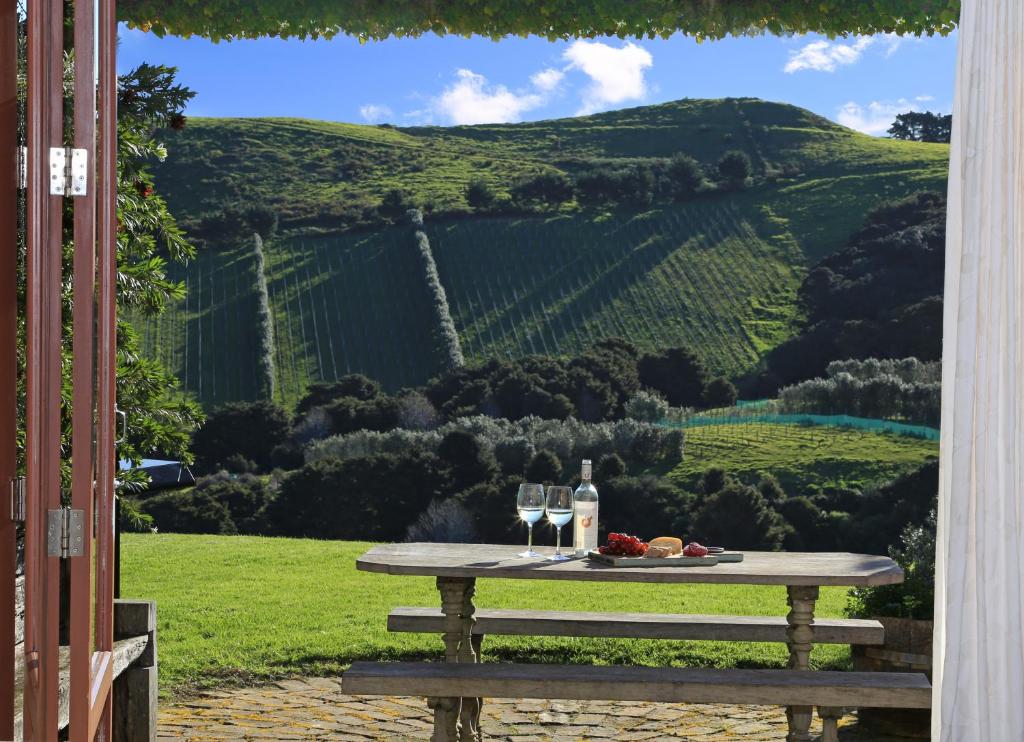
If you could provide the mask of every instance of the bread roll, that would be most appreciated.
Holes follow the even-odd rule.
[[[681,539],[673,537],[658,537],[649,542],[649,547],[666,547],[670,549],[670,554],[680,554],[683,549],[683,544]]]

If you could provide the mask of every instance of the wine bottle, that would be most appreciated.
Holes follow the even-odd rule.
[[[582,463],[581,483],[574,493],[574,521],[573,540],[574,552],[576,556],[586,556],[588,552],[598,549],[598,493],[591,481],[592,473],[592,467],[591,460],[585,458]]]

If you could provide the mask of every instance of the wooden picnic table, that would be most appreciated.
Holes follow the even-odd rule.
[[[778,585],[787,587],[789,669],[810,670],[809,659],[814,641],[814,608],[821,586],[873,586],[903,582],[903,572],[889,557],[842,553],[745,552],[742,562],[693,567],[615,567],[583,558],[560,562],[546,561],[552,548],[534,547],[543,556],[534,558],[517,557],[522,546],[479,544],[400,543],[375,546],[356,561],[359,570],[379,573],[436,577],[445,621],[444,643],[447,662],[479,662],[479,644],[473,638],[475,580],[479,578],[528,579],[679,584],[697,583],[712,584]],[[455,738],[454,731],[458,727],[466,739],[479,739],[480,699],[430,699],[441,739]],[[789,742],[808,742],[813,707],[788,706]]]

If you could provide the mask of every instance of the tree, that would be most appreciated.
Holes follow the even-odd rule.
[[[563,469],[560,460],[551,450],[540,450],[534,456],[527,467],[525,474],[527,481],[546,484],[560,484],[562,480]]]
[[[279,535],[335,539],[365,539],[395,541],[403,539],[409,525],[427,508],[431,501],[445,498],[452,491],[447,469],[436,456],[420,452],[411,452],[397,455],[387,454],[341,460],[327,459],[310,463],[284,477],[277,497],[267,508],[267,518]]]
[[[676,153],[669,162],[665,173],[669,184],[669,190],[673,198],[680,201],[692,198],[704,182],[704,173],[699,163],[693,158],[683,153]]]
[[[385,192],[382,198],[381,203],[378,207],[379,214],[384,218],[391,221],[397,221],[402,219],[410,209],[414,206],[410,197],[405,191],[397,188],[392,188]]]
[[[569,177],[559,171],[546,171],[536,175],[514,181],[511,191],[512,199],[516,204],[527,205],[539,202],[554,207],[572,199],[574,194],[573,182]]]
[[[706,497],[694,515],[691,537],[705,544],[718,545],[733,549],[776,550],[780,548],[788,531],[783,519],[754,487],[733,481],[727,483],[723,489]]]
[[[725,153],[719,160],[717,164],[718,173],[723,181],[732,187],[739,187],[752,175],[753,169],[749,156],[741,150],[732,150]]]
[[[476,484],[492,481],[498,472],[497,463],[492,452],[483,446],[473,433],[463,430],[452,430],[442,440],[437,451],[438,457],[451,468],[452,487],[455,492],[464,490]]]
[[[311,384],[308,388],[306,394],[301,398],[296,407],[297,414],[305,413],[317,407],[321,407],[342,397],[350,397],[362,401],[368,401],[378,398],[384,394],[383,390],[379,383],[361,374],[351,374],[340,377],[336,382]]]
[[[195,255],[195,249],[185,238],[162,197],[155,191],[149,165],[167,155],[161,140],[184,126],[183,108],[195,93],[174,83],[175,68],[143,64],[118,78],[117,206],[119,227],[116,238],[117,287],[116,298],[118,309],[115,383],[118,407],[127,414],[127,436],[118,446],[119,457],[137,463],[146,457],[158,456],[192,462],[189,444],[192,431],[202,418],[200,407],[180,392],[179,383],[160,362],[145,357],[138,333],[123,317],[129,312],[142,320],[159,315],[169,303],[185,297],[184,283],[167,278],[168,263],[183,263]],[[66,385],[70,383],[72,334],[70,292],[65,292],[61,354]],[[143,489],[150,478],[139,468],[118,473],[120,496]],[[19,321],[16,357],[19,384],[25,383],[25,324]],[[62,447],[69,451],[71,405],[62,405]],[[62,271],[66,277],[71,273],[71,231],[66,224]],[[26,244],[24,226],[17,230],[18,270],[24,270]],[[19,97],[24,96],[26,58],[23,44],[19,44]],[[19,317],[24,317],[26,280],[23,271],[17,280]],[[65,95],[71,94],[73,71],[70,56],[65,58]],[[71,472],[66,456],[62,464],[62,478],[66,487]],[[25,128],[24,111],[21,107],[18,125],[23,142]],[[19,407],[24,404],[24,387],[18,390]],[[24,426],[23,409],[18,416],[19,426]],[[25,39],[23,25],[18,38]],[[20,441],[24,435],[23,427],[18,432]]]
[[[475,178],[466,185],[465,194],[466,200],[469,205],[475,209],[486,209],[491,207],[496,201],[496,194],[491,184],[484,180],[479,178]]]
[[[702,361],[691,351],[683,346],[643,355],[637,365],[641,384],[657,391],[664,395],[670,405],[678,407],[701,407],[709,375]]]
[[[930,112],[916,112],[912,111],[897,115],[896,119],[888,131],[891,137],[896,139],[934,143],[947,143],[951,142],[952,114],[943,115]]]
[[[723,377],[716,377],[708,382],[704,390],[703,397],[703,402],[705,406],[711,408],[730,407],[735,405],[738,399],[738,390],[731,382]]]
[[[193,437],[192,448],[200,471],[212,472],[221,468],[231,455],[240,455],[255,463],[260,470],[267,470],[271,464],[271,453],[275,446],[286,441],[290,432],[290,422],[288,416],[282,408],[265,400],[254,402],[239,402],[226,404],[215,410]]]

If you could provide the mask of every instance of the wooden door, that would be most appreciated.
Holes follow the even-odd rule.
[[[114,472],[116,236],[116,20],[113,0],[34,0],[27,4],[26,190],[25,195],[25,555],[24,740],[55,740],[61,722],[60,685],[67,687],[70,740],[110,739],[113,660]],[[0,369],[0,448],[0,475],[4,475],[4,451],[15,428],[3,395],[10,385],[9,370]],[[5,665],[0,703],[0,740],[13,725],[13,676],[7,678]],[[61,562],[69,572],[66,663],[61,664]],[[8,589],[6,564],[14,526],[0,527],[0,600]],[[0,310],[0,357],[11,357],[13,346],[6,302]],[[4,54],[0,96],[0,132],[8,125],[2,96],[11,80],[11,54]],[[8,287],[15,270],[6,242],[0,250],[0,279]],[[65,97],[64,50],[74,50],[70,99]],[[63,238],[69,226],[74,247],[69,263],[65,260]],[[61,292],[65,282],[71,282],[71,307],[67,307]],[[0,642],[7,647],[7,626],[0,621]],[[0,188],[0,216],[10,195]],[[62,365],[62,347],[70,356],[70,364]],[[8,30],[0,13],[0,35]],[[62,429],[70,428],[70,441],[62,437]],[[67,199],[72,199],[72,216],[68,218]],[[65,111],[70,110],[70,142]],[[64,33],[69,20],[74,31]],[[7,50],[2,36],[0,54]]]

